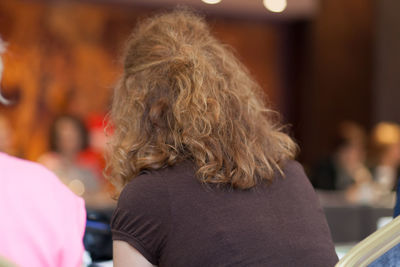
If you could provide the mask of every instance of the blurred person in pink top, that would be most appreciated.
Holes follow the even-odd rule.
[[[41,267],[51,266],[64,267],[72,267],[81,266],[84,250],[83,243],[86,215],[83,200],[71,192],[66,186],[62,184],[56,176],[44,167],[38,164],[13,157],[1,152],[0,154],[0,258],[4,258],[18,266]],[[0,103],[5,105],[9,102],[0,95]],[[3,67],[0,56],[0,82]],[[5,50],[0,38],[0,52]]]

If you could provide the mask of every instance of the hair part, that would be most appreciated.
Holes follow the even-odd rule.
[[[221,43],[212,36],[203,18],[184,8],[168,13],[159,15],[146,20],[138,26],[128,40],[124,60],[124,72],[115,89],[109,125],[114,131],[110,139],[107,160],[106,175],[116,184],[122,186],[145,170],[154,170],[174,165],[184,160],[191,160],[196,165],[196,175],[201,182],[216,184],[227,184],[235,188],[246,189],[254,186],[261,181],[272,181],[276,171],[281,171],[281,167],[285,160],[294,158],[298,146],[284,131],[279,121],[278,113],[265,106],[262,90],[229,48]]]

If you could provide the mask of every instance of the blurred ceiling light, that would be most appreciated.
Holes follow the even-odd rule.
[[[222,1],[220,0],[201,0],[205,3],[210,4],[216,4]]]
[[[285,10],[287,6],[287,0],[263,0],[263,3],[266,9],[267,8],[269,11],[277,13],[281,12]]]

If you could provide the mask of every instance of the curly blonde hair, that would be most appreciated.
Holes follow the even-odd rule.
[[[232,51],[213,37],[202,17],[184,8],[168,13],[159,15],[146,20],[138,26],[128,40],[124,60],[124,73],[115,89],[109,124],[114,130],[109,145],[106,173],[114,183],[122,186],[145,170],[154,170],[174,165],[184,160],[191,160],[196,167],[196,175],[200,181],[207,183],[227,184],[235,188],[245,189],[253,187],[262,180],[272,181],[276,170],[280,171],[284,161],[294,157],[297,147],[293,140],[284,132],[275,112],[265,106],[259,85],[252,79],[247,70],[238,60]]]

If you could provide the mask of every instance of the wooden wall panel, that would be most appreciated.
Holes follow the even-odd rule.
[[[400,6],[400,1],[394,0],[381,0],[376,3],[378,12],[377,19],[375,47],[375,67],[375,81],[373,90],[374,100],[374,122],[385,121],[392,121],[400,124],[400,107],[399,103],[400,97],[400,77],[399,73],[400,67],[400,18],[399,14]]]
[[[309,164],[332,152],[332,148],[339,123],[345,120],[351,120],[357,122],[368,129],[371,127],[373,110],[372,92],[373,76],[373,52],[375,16],[374,1],[370,0],[321,0],[319,13],[309,28],[308,38],[304,53],[310,57],[304,59],[303,65],[296,66],[299,68],[307,68],[307,71],[301,70],[304,74],[303,80],[291,89],[301,91],[294,93],[299,96],[298,100],[301,104],[297,110],[300,114],[294,122],[296,124],[297,134],[302,146],[302,160]]]

